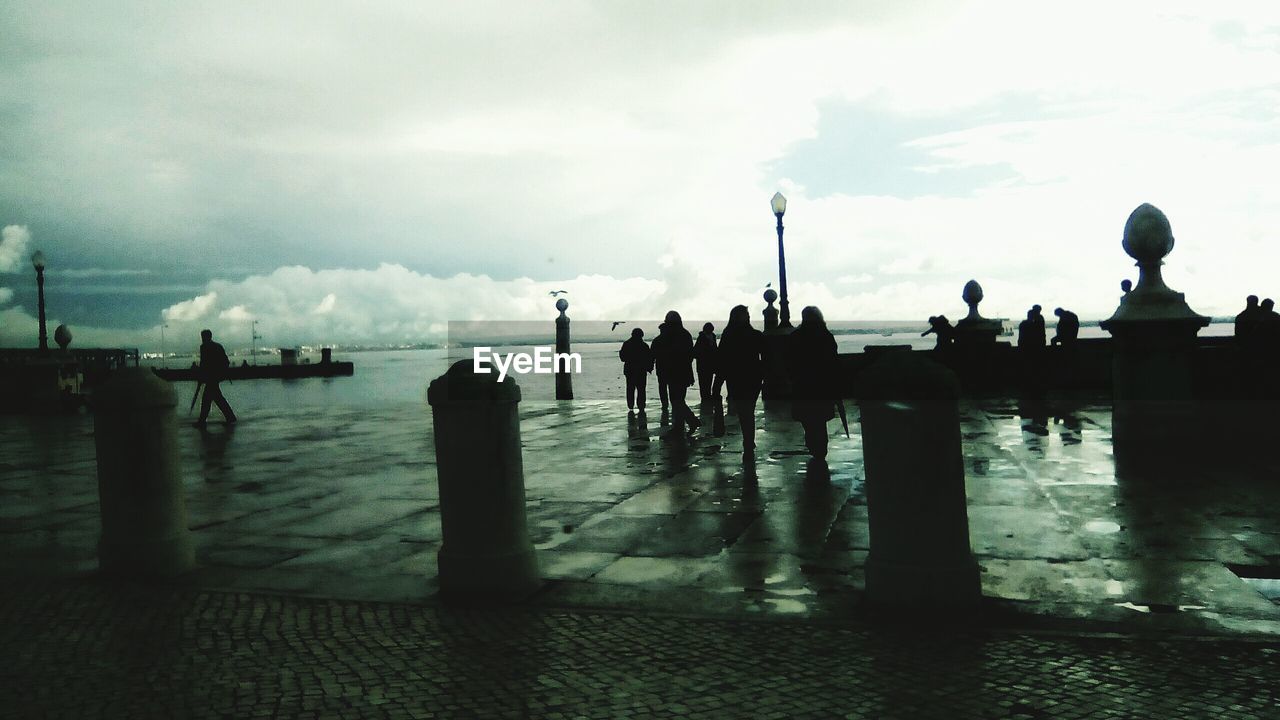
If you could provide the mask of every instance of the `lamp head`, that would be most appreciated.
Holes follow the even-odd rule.
[[[785,213],[787,201],[785,197],[780,192],[776,192],[771,201],[772,212],[777,216],[781,216]]]
[[[45,268],[46,261],[45,256],[42,251],[37,250],[32,256],[31,260],[34,268],[39,271]]]

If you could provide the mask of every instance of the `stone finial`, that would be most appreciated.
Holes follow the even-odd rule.
[[[1160,320],[1186,320],[1207,325],[1209,319],[1197,314],[1186,304],[1184,295],[1169,288],[1163,280],[1161,268],[1164,259],[1173,249],[1175,242],[1168,217],[1160,210],[1149,203],[1142,203],[1131,213],[1125,224],[1122,242],[1123,250],[1136,261],[1140,276],[1135,286],[1122,297],[1120,305],[1111,317],[1100,325],[1107,330],[1112,322]]]
[[[1173,249],[1174,241],[1169,221],[1163,212],[1149,203],[1143,203],[1132,212],[1125,224],[1122,245],[1126,253],[1136,260],[1140,266],[1144,263],[1158,263]]]
[[[556,309],[560,312],[561,316],[564,316],[569,304],[567,300],[563,298],[561,298],[556,301],[555,305]]]
[[[977,308],[979,303],[983,300],[984,296],[982,286],[975,280],[972,279],[965,284],[962,294],[962,298],[969,308],[969,312],[965,320],[979,320],[983,319],[979,313]]]
[[[54,339],[61,350],[66,350],[72,340],[72,335],[69,327],[65,324],[60,324],[55,330],[54,335]]]
[[[775,292],[771,287],[764,292],[763,297],[767,304],[772,305],[776,301],[778,296],[776,290]]]

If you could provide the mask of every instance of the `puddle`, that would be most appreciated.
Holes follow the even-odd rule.
[[[1089,532],[1103,534],[1111,534],[1119,532],[1122,528],[1119,524],[1110,521],[1100,520],[1093,520],[1084,524],[1084,529]]]
[[[1206,609],[1206,606],[1194,605],[1172,605],[1159,603],[1141,604],[1136,604],[1129,601],[1121,603],[1115,603],[1116,606],[1144,613],[1153,614],[1173,614],[1193,610],[1201,610]]]

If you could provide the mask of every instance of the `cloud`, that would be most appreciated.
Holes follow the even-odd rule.
[[[216,292],[211,292],[173,305],[163,311],[162,316],[168,322],[189,322],[198,321],[206,317],[214,307],[218,297]]]
[[[0,232],[0,272],[9,273],[21,271],[28,265],[29,260],[27,250],[31,236],[27,226],[10,225],[5,227]]]
[[[337,298],[335,294],[329,292],[313,310],[313,314],[322,315],[331,313],[336,305]]]

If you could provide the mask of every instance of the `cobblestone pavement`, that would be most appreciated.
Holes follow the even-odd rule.
[[[1280,710],[1280,646],[1275,643],[1000,634],[944,631],[843,628],[787,621],[733,621],[561,611],[454,611],[446,608],[72,581],[39,581],[0,589],[0,717],[92,718],[96,717],[589,718],[1275,718]]]
[[[669,438],[659,415],[629,419],[621,402],[525,402],[521,408],[529,526],[547,584],[534,601],[552,607],[655,609],[733,617],[765,614],[840,620],[860,605],[869,539],[857,407],[850,407],[852,438],[833,432],[830,476],[810,481],[799,427],[784,408],[759,409],[754,478],[741,463],[737,419],[729,417],[726,437]],[[1050,408],[1024,407],[1009,399],[966,403],[962,410],[970,540],[981,570],[983,594],[1002,616],[1141,631],[1280,635],[1280,608],[1235,570],[1264,578],[1280,577],[1280,459],[1232,463],[1232,448],[1209,451],[1214,463],[1146,478],[1121,476],[1114,461],[1108,407],[1087,404]],[[430,412],[420,404],[378,408],[278,409],[247,416],[238,428],[183,429],[180,438],[188,512],[201,568],[185,581],[196,586],[362,600],[417,602],[434,595],[441,528]],[[95,571],[99,529],[92,417],[25,418],[0,416],[0,543],[0,575],[84,575]]]

